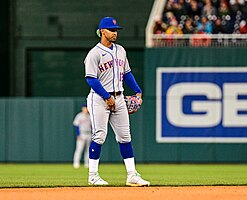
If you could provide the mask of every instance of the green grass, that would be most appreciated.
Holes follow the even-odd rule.
[[[150,181],[153,186],[183,186],[216,185],[247,185],[247,165],[233,165],[227,164],[223,165],[209,164],[137,164],[137,169],[142,175],[142,177]],[[87,186],[87,169],[82,167],[79,169],[74,169],[71,164],[0,164],[0,188],[35,187],[72,187]],[[110,186],[125,186],[126,174],[124,164],[101,164],[99,170],[102,177],[110,183]]]

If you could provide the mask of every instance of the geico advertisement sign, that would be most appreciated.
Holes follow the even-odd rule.
[[[247,67],[225,68],[215,68],[203,67],[201,68],[158,68],[156,75],[157,82],[156,87],[156,138],[158,142],[239,142],[247,142]]]
[[[189,82],[187,83],[178,83],[171,86],[168,90],[166,96],[167,117],[170,123],[175,126],[182,127],[213,127],[221,123],[225,127],[246,127],[247,123],[247,115],[239,114],[239,111],[247,111],[247,101],[241,100],[237,98],[241,95],[247,95],[247,83],[223,83],[222,88],[217,85],[212,83],[197,83]],[[192,100],[186,105],[185,98],[192,96],[201,96],[206,98],[203,100]],[[192,113],[184,113],[184,106],[190,107]]]

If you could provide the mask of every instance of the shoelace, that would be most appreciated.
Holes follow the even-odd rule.
[[[99,180],[101,180],[101,176],[100,178],[99,173],[97,173],[97,175],[96,173],[92,179],[91,179],[94,183],[98,181]]]
[[[141,177],[141,175],[137,172],[134,174],[139,177]]]

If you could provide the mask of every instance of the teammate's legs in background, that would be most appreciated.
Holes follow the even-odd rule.
[[[89,148],[91,141],[91,135],[86,135],[85,142],[84,158],[84,167],[88,168],[89,164]]]
[[[80,137],[79,135],[77,138],[76,144],[76,148],[74,153],[73,162],[73,166],[74,168],[78,168],[80,167],[80,163],[82,152],[85,144],[85,140],[84,142]]]

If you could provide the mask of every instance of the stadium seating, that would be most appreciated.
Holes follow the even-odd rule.
[[[162,19],[156,19],[156,24],[154,30],[154,34],[158,34],[162,32],[166,33],[166,32],[172,24],[177,23],[177,27],[182,30],[184,34],[200,33],[225,34],[242,34],[247,33],[247,27],[246,23],[247,17],[247,4],[245,1],[225,0],[167,0],[164,10],[163,14]],[[186,27],[187,21],[192,21],[191,25],[191,29],[188,30]],[[178,33],[176,29],[174,29],[174,34]],[[156,27],[160,27],[158,31]]]

